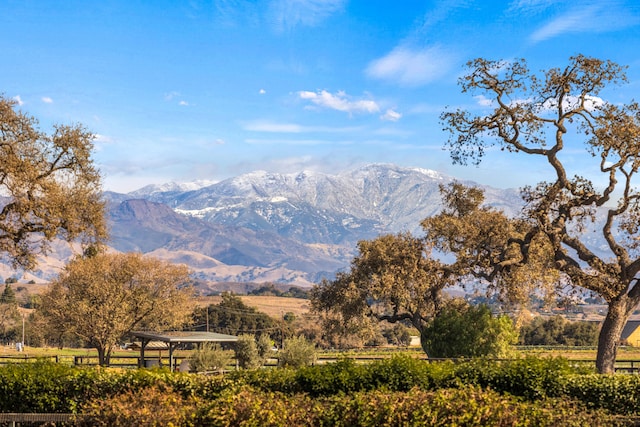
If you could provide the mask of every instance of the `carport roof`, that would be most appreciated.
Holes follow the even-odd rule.
[[[134,331],[130,333],[135,337],[148,341],[160,341],[168,343],[190,343],[213,342],[234,342],[238,340],[237,336],[230,335],[211,332],[189,331],[176,331],[162,332],[140,331]]]

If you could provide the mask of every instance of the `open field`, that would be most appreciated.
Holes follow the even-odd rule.
[[[246,295],[240,295],[241,300],[248,306],[252,307],[275,318],[280,318],[286,313],[290,312],[297,316],[309,312],[310,308],[310,301],[306,299],[286,297]],[[202,307],[212,304],[219,304],[221,300],[221,296],[204,296],[197,298],[197,305]]]

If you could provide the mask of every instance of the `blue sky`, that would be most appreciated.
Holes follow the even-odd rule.
[[[446,137],[437,118],[446,106],[477,109],[479,100],[460,92],[457,82],[466,61],[478,57],[493,59],[525,58],[533,70],[565,65],[571,55],[584,54],[628,65],[629,84],[601,95],[617,103],[640,99],[640,6],[636,0],[568,1],[533,0],[491,1],[267,0],[182,1],[82,0],[3,0],[0,4],[0,93],[19,101],[21,109],[37,117],[45,131],[54,123],[81,123],[97,135],[95,159],[103,174],[105,189],[126,192],[153,183],[218,180],[258,169],[283,173],[311,170],[331,173],[373,162],[425,168],[499,187],[512,187],[539,181],[548,169],[528,158],[491,151],[480,167],[453,166],[442,144]],[[573,165],[578,172],[591,173],[584,155],[577,153]]]

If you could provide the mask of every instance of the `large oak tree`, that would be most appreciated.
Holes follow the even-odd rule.
[[[519,286],[508,285],[528,276],[528,265],[497,276],[490,267],[510,245],[509,255],[520,254],[507,242],[511,235],[522,235],[522,222],[508,218],[502,212],[481,205],[485,197],[480,189],[466,187],[455,182],[441,188],[444,208],[440,215],[422,221],[426,237],[417,237],[407,233],[384,235],[372,240],[358,242],[359,254],[352,260],[349,272],[339,272],[335,280],[326,280],[312,289],[311,298],[314,311],[321,313],[326,329],[339,324],[343,330],[359,331],[371,329],[371,322],[387,321],[391,323],[402,322],[410,324],[420,332],[422,348],[431,356],[438,357],[453,354],[470,356],[481,350],[485,354],[501,355],[513,337],[509,329],[499,326],[512,322],[508,319],[494,319],[488,312],[465,309],[467,321],[477,315],[486,322],[476,324],[477,334],[469,334],[457,342],[436,342],[429,335],[438,330],[437,340],[454,330],[443,331],[440,326],[448,327],[466,321],[451,315],[453,303],[444,291],[455,285],[474,286],[480,281],[490,284],[488,291],[499,293],[504,300],[520,302],[530,293]],[[541,283],[538,279],[527,281],[529,290]],[[454,262],[445,262],[445,255],[454,255]],[[434,323],[439,316],[444,316],[439,323]]]
[[[540,158],[549,165],[549,180],[523,189],[522,194],[525,204],[523,219],[528,223],[528,230],[508,241],[510,251],[515,243],[520,254],[512,256],[502,254],[480,260],[488,272],[495,268],[494,278],[516,265],[529,262],[532,251],[547,247],[555,270],[571,285],[600,295],[608,304],[608,311],[600,332],[596,365],[600,373],[613,372],[621,332],[627,320],[640,301],[640,260],[638,251],[640,243],[640,194],[634,186],[634,179],[640,165],[640,109],[637,103],[622,104],[605,102],[599,96],[604,88],[627,81],[624,68],[612,62],[581,56],[571,57],[567,66],[536,73],[529,70],[524,59],[509,62],[477,59],[468,63],[468,73],[460,79],[462,91],[491,100],[490,108],[476,115],[464,110],[446,111],[441,116],[446,129],[451,133],[448,142],[454,162],[463,164],[480,162],[487,148],[495,144],[512,153]],[[575,156],[580,142],[583,146],[584,160],[593,159],[601,174],[597,176],[571,176],[571,156]],[[589,235],[586,231],[597,214],[603,215],[604,220],[597,230],[606,243],[606,254],[602,255],[588,245]]]
[[[188,269],[184,266],[172,264],[136,253],[118,254],[101,253],[88,257],[79,257],[69,263],[43,296],[39,311],[49,329],[59,334],[72,334],[98,351],[100,365],[108,365],[112,349],[122,338],[134,329],[155,329],[168,330],[183,326],[191,314],[190,297],[192,293]]]
[[[56,237],[71,241],[79,240],[92,245],[106,236],[104,205],[101,199],[101,180],[91,158],[94,136],[80,125],[59,125],[54,127],[53,133],[49,135],[39,130],[36,119],[18,111],[16,101],[0,96],[0,254],[15,265],[32,270],[35,266],[37,255],[48,251],[51,243]]]

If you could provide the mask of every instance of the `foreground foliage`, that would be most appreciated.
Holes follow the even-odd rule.
[[[331,364],[292,369],[263,369],[234,372],[224,376],[206,376],[157,370],[139,370],[83,369],[57,364],[41,362],[10,365],[0,369],[0,412],[69,412],[89,415],[87,425],[162,425],[325,426],[467,425],[471,426],[566,425],[621,425],[640,414],[640,377],[628,375],[603,376],[573,367],[564,359],[522,359],[499,363],[480,359],[466,362],[429,362],[407,357],[397,357],[365,365],[346,360]]]

